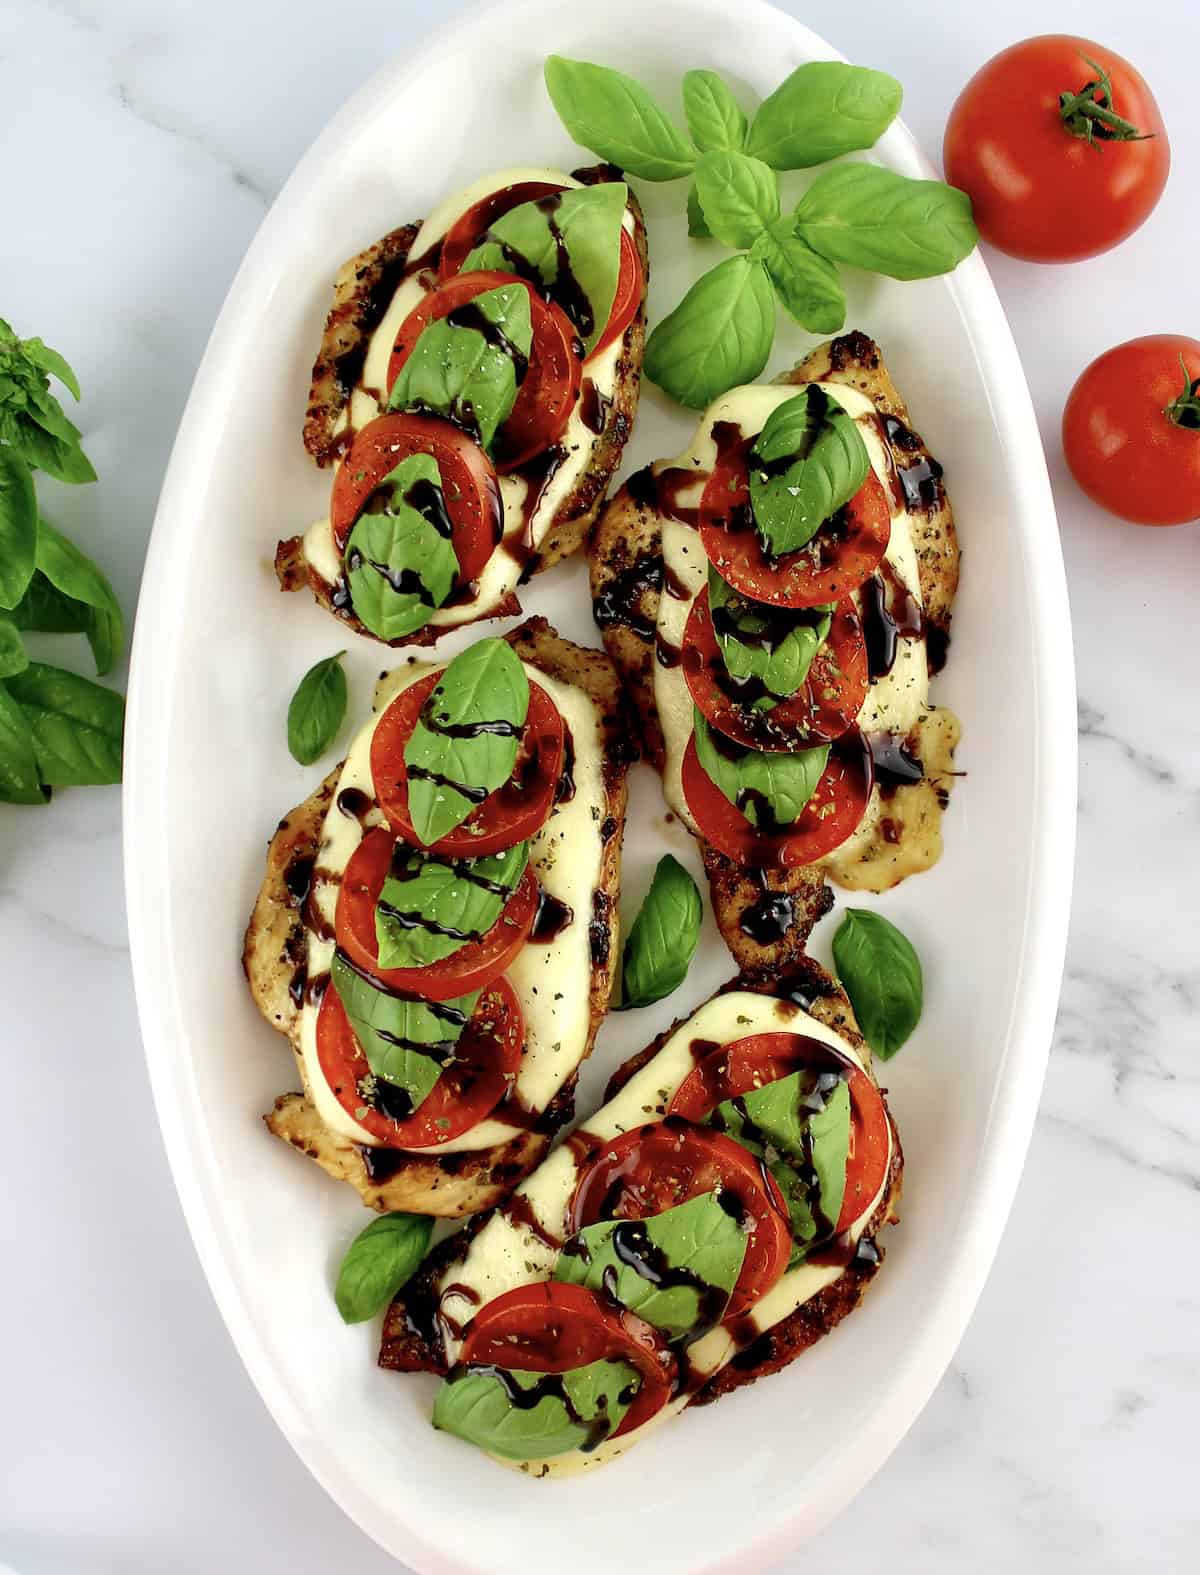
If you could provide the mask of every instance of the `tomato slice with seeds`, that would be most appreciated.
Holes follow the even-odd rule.
[[[459,564],[459,583],[470,582],[481,573],[502,535],[503,510],[495,469],[480,447],[450,423],[439,418],[408,413],[384,414],[365,425],[355,436],[333,479],[330,509],[331,526],[338,551],[343,552],[353,526],[384,479],[405,458],[418,452],[432,456],[439,468],[446,514],[451,528],[451,541]]]
[[[668,1119],[628,1131],[600,1148],[580,1175],[571,1206],[570,1225],[573,1232],[604,1219],[643,1219],[715,1190],[732,1194],[739,1207],[748,1239],[742,1270],[732,1292],[725,1318],[738,1317],[776,1283],[786,1267],[791,1250],[791,1231],[787,1207],[776,1182],[750,1153],[728,1136],[671,1115]]]
[[[506,284],[520,285],[528,293],[531,313],[532,337],[527,365],[518,365],[518,387],[514,408],[496,436],[497,471],[504,474],[550,446],[563,434],[577,400],[582,376],[577,332],[561,308],[543,298],[528,281],[508,272],[485,270],[456,275],[426,295],[401,324],[391,354],[386,379],[389,392],[424,329],[432,322],[446,317],[487,291]]]
[[[668,1113],[695,1122],[703,1122],[720,1103],[781,1079],[803,1069],[848,1073],[851,1126],[845,1195],[835,1229],[838,1235],[850,1228],[878,1195],[886,1180],[890,1159],[890,1127],[882,1097],[872,1078],[832,1046],[809,1036],[790,1032],[771,1032],[744,1037],[708,1054],[683,1081],[668,1107]]]
[[[856,830],[866,811],[874,780],[872,757],[865,741],[855,728],[832,743],[829,761],[810,800],[795,823],[775,832],[759,830],[715,785],[698,760],[694,734],[689,740],[682,763],[682,791],[702,836],[727,857],[746,867],[791,869],[810,864],[838,847]]]
[[[371,1070],[335,988],[328,984],[319,1009],[316,1030],[317,1058],[323,1074],[338,1103],[383,1146],[408,1149],[432,1148],[459,1137],[491,1113],[508,1092],[519,1068],[524,1044],[524,1022],[518,997],[502,975],[482,995],[437,1083],[416,1110],[402,1115],[366,1105],[358,1086]]]
[[[728,670],[714,629],[706,587],[694,601],[686,626],[680,662],[692,699],[715,729],[749,748],[767,751],[792,751],[839,737],[855,722],[865,701],[870,680],[863,625],[852,602],[843,599],[833,611],[829,635],[817,651],[804,683],[792,696],[778,701],[769,709],[757,709],[751,701],[767,692],[756,679],[737,680]]]
[[[802,607],[838,602],[865,581],[883,557],[890,537],[891,516],[887,496],[873,470],[851,500],[817,531],[811,542],[798,551],[773,558],[766,553],[752,519],[746,444],[720,455],[701,497],[698,518],[700,537],[708,558],[726,582],[745,595],[772,605]]]
[[[389,873],[397,839],[393,831],[378,826],[368,831],[346,866],[339,891],[335,919],[336,944],[353,960],[390,988],[436,1000],[447,1000],[487,986],[505,971],[528,937],[538,910],[539,888],[533,872],[527,868],[494,924],[480,938],[469,940],[450,956],[419,967],[386,969],[379,968],[375,912],[382,887]]]
[[[433,852],[472,857],[498,852],[534,836],[551,814],[560,780],[565,753],[565,724],[555,704],[541,685],[531,681],[529,707],[512,776],[452,831],[432,845]],[[408,810],[408,777],[403,753],[425,703],[441,675],[438,671],[410,685],[391,702],[375,728],[370,747],[370,766],[376,797],[390,825],[408,842],[420,847]]]
[[[637,1316],[606,1301],[584,1286],[551,1281],[519,1286],[491,1300],[478,1311],[467,1327],[460,1360],[465,1364],[544,1373],[562,1373],[601,1360],[625,1360],[642,1378],[641,1388],[612,1437],[628,1434],[649,1421],[666,1403],[674,1390],[677,1373],[676,1361],[659,1332]]]

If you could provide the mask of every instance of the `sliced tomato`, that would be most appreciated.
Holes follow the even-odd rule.
[[[531,681],[528,712],[512,776],[451,832],[432,845],[432,852],[474,857],[501,851],[535,835],[551,814],[562,771],[565,751],[565,724],[552,699],[540,685]],[[420,847],[408,810],[408,782],[404,751],[423,707],[441,674],[436,672],[409,686],[391,702],[375,729],[371,742],[370,766],[377,799],[390,825],[408,842]]]
[[[626,229],[622,227],[621,236],[620,269],[613,304],[606,327],[587,358],[593,358],[622,336],[638,312],[644,291],[643,271],[634,238]]]
[[[518,1070],[524,1043],[524,1022],[517,996],[505,978],[496,979],[480,998],[449,1063],[428,1095],[412,1114],[398,1119],[366,1104],[358,1086],[371,1070],[334,986],[326,987],[317,1018],[317,1056],[323,1075],[342,1108],[384,1146],[408,1149],[432,1148],[459,1137],[491,1113],[507,1093]]]
[[[668,1112],[694,1122],[703,1122],[719,1104],[805,1069],[847,1074],[851,1111],[851,1127],[845,1195],[835,1228],[837,1235],[849,1229],[879,1193],[886,1179],[890,1156],[889,1122],[881,1095],[872,1078],[827,1043],[806,1035],[776,1031],[738,1039],[706,1056],[685,1079],[668,1106]]]
[[[494,924],[479,939],[468,941],[448,957],[419,967],[386,969],[379,968],[375,912],[382,887],[388,876],[397,839],[393,831],[378,826],[368,831],[345,868],[338,896],[335,920],[337,945],[351,958],[391,988],[435,1000],[446,1000],[483,988],[503,973],[526,940],[537,913],[540,889],[531,870],[527,868]]]
[[[743,1265],[724,1316],[737,1318],[777,1282],[786,1267],[791,1249],[791,1232],[786,1202],[773,1178],[746,1149],[727,1136],[673,1116],[622,1134],[599,1149],[579,1178],[571,1206],[570,1225],[574,1231],[603,1219],[642,1219],[716,1190],[732,1194],[738,1203],[748,1239]]]
[[[833,742],[828,763],[808,804],[793,824],[777,832],[761,832],[713,783],[698,760],[694,735],[689,740],[682,764],[682,790],[702,837],[741,866],[793,869],[813,862],[838,847],[856,830],[866,810],[874,781],[872,758],[863,737],[854,729]]]
[[[550,1281],[515,1287],[485,1304],[467,1326],[461,1357],[463,1364],[544,1373],[562,1373],[602,1360],[626,1361],[642,1378],[641,1389],[612,1437],[632,1432],[659,1412],[674,1391],[677,1375],[676,1361],[659,1332],[629,1311],[617,1308],[583,1286]]]
[[[582,372],[577,333],[560,307],[544,299],[529,282],[512,273],[486,270],[456,275],[425,296],[400,325],[386,372],[389,392],[425,327],[469,305],[477,296],[505,284],[519,284],[529,295],[532,329],[530,355],[515,360],[519,386],[513,411],[496,436],[497,469],[504,474],[552,445],[564,431],[579,394]]]
[[[503,508],[495,470],[481,448],[449,422],[431,416],[404,413],[380,415],[356,434],[334,477],[329,511],[336,546],[343,551],[353,526],[386,476],[405,458],[416,453],[430,454],[438,464],[452,544],[459,564],[459,583],[471,582],[481,573],[502,535]]]
[[[717,731],[745,746],[766,751],[790,751],[839,737],[854,723],[865,701],[869,682],[866,645],[861,620],[849,599],[839,602],[832,615],[829,635],[817,651],[804,684],[793,695],[766,709],[756,709],[752,701],[767,692],[757,680],[736,680],[728,671],[713,624],[706,587],[694,601],[686,626],[682,654],[682,669],[694,702]]]
[[[749,493],[748,444],[738,444],[721,453],[700,499],[698,521],[704,552],[727,583],[745,595],[772,605],[802,607],[840,601],[867,579],[882,558],[889,542],[891,518],[887,496],[873,470],[851,500],[817,531],[811,542],[799,551],[772,558],[765,551],[753,521]]]

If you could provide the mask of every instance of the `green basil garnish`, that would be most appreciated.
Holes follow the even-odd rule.
[[[765,366],[773,341],[775,308],[771,283],[762,264],[743,254],[727,259],[700,277],[675,310],[657,324],[646,342],[645,373],[681,404],[701,409],[732,386],[753,381]]]
[[[747,1238],[739,1217],[723,1208],[716,1192],[708,1192],[646,1219],[602,1221],[579,1230],[565,1245],[555,1268],[555,1279],[584,1286],[612,1297],[672,1339],[695,1335],[716,1324],[723,1315],[744,1260]]]
[[[835,267],[794,233],[794,220],[789,216],[778,220],[755,241],[751,251],[765,266],[781,303],[795,321],[811,333],[831,333],[839,331],[845,322],[846,296]]]
[[[839,62],[820,61],[801,65],[759,106],[746,139],[746,150],[778,170],[807,168],[851,152],[872,147],[899,112],[903,94],[902,85],[888,74]]]
[[[31,473],[25,461],[10,449],[0,447],[0,607],[13,610],[20,602],[33,576],[36,562],[38,515],[36,497]]]
[[[94,481],[97,475],[80,446],[80,434],[50,391],[50,376],[62,382],[77,401],[80,396],[78,381],[64,358],[37,338],[21,341],[7,323],[0,319],[0,442],[30,466],[71,485]]]
[[[695,178],[697,198],[709,230],[726,245],[735,248],[749,248],[781,216],[777,175],[765,163],[735,150],[716,150],[704,154],[696,165]]]
[[[749,453],[749,491],[756,528],[767,552],[777,556],[799,550],[810,541],[822,524],[855,495],[871,467],[865,443],[853,418],[818,384],[811,384],[800,394],[773,409]]]
[[[340,663],[345,651],[317,662],[302,678],[290,702],[287,717],[287,739],[290,752],[300,765],[311,765],[324,753],[336,736],[345,715],[348,700],[347,681]]]
[[[720,744],[700,710],[694,709],[696,747],[700,765],[719,790],[757,828],[768,833],[790,825],[798,819],[815,790],[828,762],[830,751],[828,744],[789,753],[773,753],[743,748],[722,738]]]
[[[41,805],[50,794],[42,789],[33,733],[29,719],[4,684],[0,682],[0,801]]]
[[[923,1005],[923,978],[920,960],[911,943],[898,928],[880,914],[860,909],[848,909],[833,939],[833,954],[836,971],[849,997],[861,1030],[874,1052],[886,1061],[903,1046],[919,1022]]]
[[[8,692],[21,708],[30,724],[41,782],[49,786],[114,784],[120,781],[125,699],[118,693],[61,668],[31,661],[25,669],[6,680]]]
[[[529,843],[523,842],[510,849],[475,859],[456,859],[406,850],[397,842],[391,873],[382,887],[375,915],[380,965],[386,969],[423,967],[452,955],[470,942],[481,938],[493,927],[524,873],[527,864]]]
[[[585,1445],[594,1446],[617,1429],[640,1389],[642,1380],[628,1362],[599,1360],[559,1375],[507,1369],[503,1378],[488,1369],[461,1368],[452,1373],[437,1392],[432,1424],[498,1456],[519,1461],[551,1458]],[[535,1404],[513,1405],[508,1385],[522,1391],[542,1390]]]
[[[109,672],[120,656],[124,641],[124,627],[122,611],[109,581],[96,564],[42,517],[38,524],[36,559],[37,570],[57,591],[81,608],[78,628],[87,635],[99,677]]]
[[[429,697],[405,750],[410,818],[419,841],[428,847],[459,825],[512,773],[529,703],[529,681],[511,646],[499,637],[482,640],[458,655],[446,669]]]
[[[432,1217],[393,1212],[375,1219],[360,1232],[347,1250],[340,1267],[335,1288],[336,1305],[343,1321],[350,1325],[370,1319],[383,1309],[416,1271],[427,1252],[433,1226]]]
[[[748,127],[747,118],[731,91],[720,76],[709,70],[691,70],[683,73],[682,90],[685,117],[692,140],[701,153],[723,150],[741,150],[744,146]]]
[[[753,703],[757,709],[770,706],[770,695],[780,700],[794,695],[806,681],[815,655],[828,636],[832,620],[832,607],[826,606],[791,610],[768,606],[741,595],[710,564],[707,576],[709,605],[715,633],[725,667],[733,678],[740,680],[757,679],[770,694]]]
[[[871,270],[903,281],[924,278],[950,271],[973,250],[977,240],[970,199],[964,192],[936,181],[909,179],[872,164],[852,163],[840,165],[818,176],[799,202],[794,214],[796,233],[821,254],[834,261]]]
[[[551,54],[545,62],[544,74],[547,91],[567,131],[580,145],[597,153],[600,157],[641,178],[652,181],[670,180],[690,173],[696,157],[693,148],[637,81],[613,69]]]
[[[356,522],[347,541],[344,558],[350,597],[357,617],[373,633],[386,641],[402,640],[424,626],[449,595],[459,568],[452,541],[439,467],[432,455],[417,453],[405,457],[381,483]]]
[[[684,980],[698,942],[703,913],[699,890],[693,878],[673,856],[667,853],[659,862],[649,889],[625,940],[622,967],[622,1008],[648,1006],[673,992]]]

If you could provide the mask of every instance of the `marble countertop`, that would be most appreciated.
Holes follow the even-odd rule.
[[[866,1575],[882,1566],[933,1575],[1030,1569],[1064,1575],[1194,1569],[1200,1517],[1193,1481],[1200,1396],[1200,879],[1200,731],[1187,643],[1200,583],[1200,526],[1156,533],[1114,523],[1086,503],[1066,475],[1056,437],[1062,402],[1077,371],[1102,348],[1135,334],[1172,329],[1195,333],[1200,137],[1193,111],[1197,12],[1172,0],[973,8],[969,29],[939,0],[912,0],[903,8],[793,0],[789,6],[852,58],[891,69],[907,84],[906,119],[933,156],[956,88],[995,49],[1051,24],[1079,27],[1134,58],[1154,86],[1172,133],[1176,172],[1155,218],[1117,253],[1073,268],[1041,269],[990,257],[1029,375],[1055,484],[1073,608],[1080,697],[1080,830],[1072,932],[1056,1039],[1029,1160],[999,1257],[958,1355],[925,1412],[876,1480],[834,1526],[779,1567]],[[5,957],[7,1139],[0,1150],[0,1226],[6,1290],[0,1301],[0,1559],[25,1575],[200,1575],[213,1570],[384,1575],[397,1568],[313,1486],[251,1388],[211,1302],[178,1207],[151,1109],[131,988],[121,883],[117,790],[64,791],[47,810],[0,810],[0,947]],[[87,392],[80,419],[101,485],[48,497],[53,516],[103,562],[131,610],[162,472],[191,379],[231,276],[261,217],[304,147],[365,74],[435,15],[427,0],[342,0],[337,9],[292,0],[7,0],[0,12],[0,144],[6,149],[0,314],[67,353]]]

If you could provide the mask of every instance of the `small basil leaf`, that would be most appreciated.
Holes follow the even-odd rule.
[[[410,817],[419,842],[428,847],[466,820],[484,798],[507,780],[515,764],[519,739],[528,712],[529,686],[525,672],[510,645],[500,638],[483,639],[455,657],[437,681],[405,749]]]
[[[96,472],[77,442],[65,442],[46,431],[36,421],[24,420],[19,423],[17,441],[21,454],[31,466],[64,483],[73,485],[86,484],[96,480]]]
[[[4,679],[22,671],[28,666],[28,659],[17,625],[11,617],[0,615],[0,679]]]
[[[59,402],[45,389],[34,384],[27,391],[27,414],[44,431],[70,447],[78,446],[81,433],[65,414]]]
[[[8,691],[24,711],[32,730],[39,771],[43,783],[51,786],[112,784],[120,781],[124,709],[124,699],[119,693],[60,668],[32,661],[25,670],[7,680]]]
[[[695,1334],[715,1325],[723,1315],[744,1260],[747,1238],[740,1220],[723,1207],[716,1192],[705,1193],[649,1218],[634,1220],[603,1221],[583,1228],[566,1242],[555,1269],[556,1280],[583,1285],[614,1299],[673,1339]]]
[[[81,615],[81,625],[89,640],[98,675],[102,676],[110,670],[119,658],[124,640],[124,626],[122,612],[111,584],[96,564],[43,517],[39,522],[36,555],[36,568],[58,592],[89,609]]]
[[[430,454],[408,455],[381,483],[354,525],[346,545],[344,562],[351,601],[358,618],[370,631],[386,641],[399,642],[426,625],[451,592],[459,567],[452,543],[438,464]]]
[[[830,751],[828,744],[790,753],[773,753],[743,749],[722,739],[719,745],[703,714],[696,708],[694,715],[697,754],[702,768],[722,794],[756,827],[767,832],[795,823],[812,796],[828,762]]]
[[[561,307],[578,330],[587,352],[594,348],[610,316],[619,276],[622,228],[629,192],[622,182],[609,181],[588,187],[575,188],[510,209],[490,226],[486,239],[468,255],[461,270],[494,269],[515,273],[534,282],[542,293]]]
[[[740,152],[727,150],[704,153],[696,165],[695,182],[700,206],[713,235],[732,248],[749,248],[764,231],[780,217],[780,207],[777,175],[767,165]]]
[[[36,571],[22,599],[12,611],[12,618],[19,629],[55,633],[82,633],[87,631],[92,609],[59,591],[41,571]]]
[[[772,411],[750,453],[749,490],[756,528],[767,551],[776,556],[799,550],[810,541],[822,524],[855,495],[865,479],[871,462],[856,421],[816,383]]]
[[[575,141],[632,174],[651,181],[667,181],[690,174],[695,158],[694,150],[642,86],[633,79],[609,68],[550,54],[545,63],[544,74],[549,95],[567,131]]]
[[[774,336],[775,306],[771,283],[762,265],[746,256],[731,256],[697,279],[675,310],[655,326],[646,343],[644,372],[648,378],[681,404],[700,409],[733,386],[754,381],[767,362]]]
[[[829,634],[832,618],[830,609],[822,607],[792,610],[766,606],[738,594],[710,564],[708,575],[708,595],[714,630],[726,669],[735,680],[758,679],[770,694],[780,699],[796,694],[807,678],[815,655]]]
[[[747,131],[747,117],[723,79],[714,72],[706,70],[689,70],[683,75],[682,92],[686,122],[693,142],[701,152],[727,149],[738,150],[743,148]]]
[[[346,676],[340,664],[344,651],[315,663],[302,678],[290,702],[287,717],[287,737],[289,750],[295,760],[305,766],[313,764],[333,742],[345,716],[348,698]]]
[[[524,873],[528,857],[528,842],[523,842],[510,849],[473,860],[422,854],[397,843],[392,869],[381,890],[375,916],[379,965],[385,969],[421,967],[453,955],[468,943],[481,939],[495,924]]]
[[[947,273],[974,249],[978,239],[968,195],[937,181],[909,179],[874,165],[850,162],[821,173],[801,198],[794,215],[796,233],[819,253],[834,261],[871,270],[903,281]]]
[[[4,684],[0,684],[0,801],[30,804],[43,804],[50,795],[41,785],[33,734],[28,718]]]
[[[453,1434],[493,1454],[518,1461],[547,1459],[603,1440],[619,1426],[641,1386],[640,1376],[626,1362],[600,1360],[558,1375],[516,1370],[506,1371],[503,1379],[490,1369],[456,1368],[438,1391],[433,1412],[433,1427]],[[513,1406],[509,1386],[523,1392],[541,1391],[536,1403]]]
[[[712,234],[701,208],[694,182],[689,188],[687,200],[687,213],[688,233],[691,238],[700,239],[712,238]]]
[[[785,310],[805,329],[814,333],[835,333],[845,324],[846,296],[835,267],[793,233],[793,220],[789,217],[778,221],[755,242],[754,252],[765,265]]]
[[[37,506],[33,482],[28,465],[9,449],[0,447],[0,608],[14,609],[21,600],[33,576],[36,559],[37,537]]]
[[[754,117],[746,142],[747,150],[779,170],[804,168],[823,163],[846,153],[871,147],[899,112],[903,91],[900,83],[885,73],[841,63],[825,61],[802,64],[762,103]]]
[[[336,1305],[344,1322],[351,1324],[370,1319],[383,1309],[416,1271],[428,1250],[433,1224],[432,1217],[393,1212],[375,1219],[362,1230],[347,1249],[339,1269],[335,1290]]]
[[[61,354],[47,346],[38,338],[23,341],[21,348],[28,360],[43,372],[59,379],[67,388],[77,402],[82,396],[76,375]]]
[[[902,932],[881,915],[867,910],[848,909],[833,939],[834,962],[839,977],[846,990],[863,1033],[874,1052],[886,1061],[903,1046],[919,1022],[923,1004],[923,981],[921,964],[915,949]]]
[[[448,418],[471,433],[489,454],[497,431],[513,411],[519,379],[525,375],[532,337],[529,291],[519,284],[506,284],[480,294],[456,312],[432,322],[420,333],[389,394],[388,410],[427,410]],[[486,327],[463,326],[452,321],[461,312],[481,321]]]
[[[650,888],[628,933],[623,955],[623,1008],[647,1006],[672,993],[683,982],[698,942],[703,912],[699,891],[693,878],[673,856],[668,854],[659,861]]]

